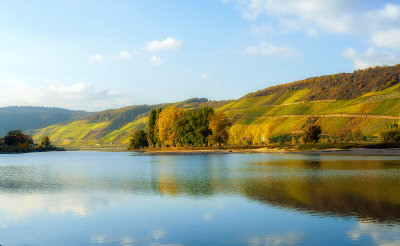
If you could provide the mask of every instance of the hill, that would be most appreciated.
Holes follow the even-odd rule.
[[[115,146],[122,147],[127,145],[131,134],[136,130],[146,128],[148,114],[153,109],[160,107],[166,107],[172,105],[183,108],[196,108],[206,106],[215,107],[220,107],[230,102],[228,101],[210,101],[205,98],[192,98],[181,102],[152,105],[137,105],[125,107],[118,109],[106,110],[88,115],[68,124],[57,124],[46,127],[42,129],[32,130],[34,140],[39,141],[42,136],[49,136],[52,142],[60,146],[73,146],[77,147],[88,146],[97,146],[108,147]]]
[[[145,128],[147,121],[146,117],[150,109],[172,105],[185,108],[192,108],[204,106],[212,106],[218,111],[224,112],[233,122],[230,133],[230,144],[259,144],[261,139],[270,138],[281,135],[301,133],[306,125],[314,123],[321,125],[324,134],[333,136],[337,136],[345,132],[352,132],[357,131],[366,136],[375,136],[388,125],[400,121],[400,65],[394,66],[378,67],[352,72],[311,78],[286,84],[270,87],[247,95],[237,100],[217,102],[211,102],[205,99],[192,99],[177,103],[168,104],[133,106],[115,110],[109,110],[89,115],[79,120],[66,125],[54,125],[37,131],[33,139],[37,139],[46,134],[57,144],[65,146],[123,146],[127,144],[129,137],[134,130]]]
[[[41,128],[58,123],[63,122],[73,121],[78,119],[90,113],[83,111],[77,111],[59,108],[43,107],[25,106],[21,107],[13,106],[8,107],[0,107],[0,136],[4,136],[8,131],[18,129],[25,131],[29,129]]]

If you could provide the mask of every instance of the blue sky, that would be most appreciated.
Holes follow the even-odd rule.
[[[177,101],[193,97],[206,97],[213,100],[236,99],[250,92],[270,86],[314,76],[351,71],[377,65],[392,65],[400,62],[400,1],[346,0],[181,0],[156,0],[136,1],[132,0],[38,1],[5,0],[0,2],[0,106],[19,105],[33,105],[54,106],[74,109],[99,110],[135,104],[152,104]]]

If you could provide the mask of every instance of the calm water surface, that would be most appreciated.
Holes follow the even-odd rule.
[[[0,155],[0,244],[4,246],[37,245],[43,246],[120,245],[297,245],[400,245],[400,157],[356,157],[334,156],[249,154],[168,156],[136,156],[129,152],[55,152],[14,155]]]

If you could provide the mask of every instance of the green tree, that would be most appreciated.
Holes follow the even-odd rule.
[[[148,121],[148,127],[147,140],[150,146],[156,147],[155,146],[156,142],[157,144],[156,137],[156,133],[155,135],[156,127],[157,112],[154,108],[153,110],[151,110]]]
[[[41,140],[41,147],[46,148],[44,149],[49,149],[51,145],[51,144],[50,140],[48,136],[43,136]]]
[[[315,125],[316,124],[312,125],[308,125],[305,129],[303,134],[303,138],[306,143],[317,143],[320,138],[321,132],[321,128],[319,125]]]
[[[136,130],[132,135],[130,139],[130,142],[129,149],[136,149],[148,147],[147,134],[144,130]]]
[[[188,110],[184,111],[183,115],[178,120],[175,125],[175,140],[177,144],[184,146],[206,146],[208,142],[208,136],[212,134],[212,133],[209,127],[209,121],[210,117],[214,112],[212,108],[208,107],[204,107],[199,109]]]
[[[209,127],[212,133],[208,138],[211,144],[221,146],[221,144],[225,144],[228,142],[229,136],[229,132],[230,122],[224,115],[224,113],[220,112],[221,113],[216,113],[212,115],[210,115],[209,123]]]

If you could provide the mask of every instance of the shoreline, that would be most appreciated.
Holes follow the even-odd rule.
[[[191,155],[214,154],[249,154],[253,153],[268,154],[298,154],[321,155],[343,155],[366,156],[400,156],[400,148],[373,149],[367,148],[336,149],[309,150],[289,150],[274,148],[276,149],[260,148],[258,149],[234,149],[212,150],[158,150],[142,151],[135,152],[141,155]]]

